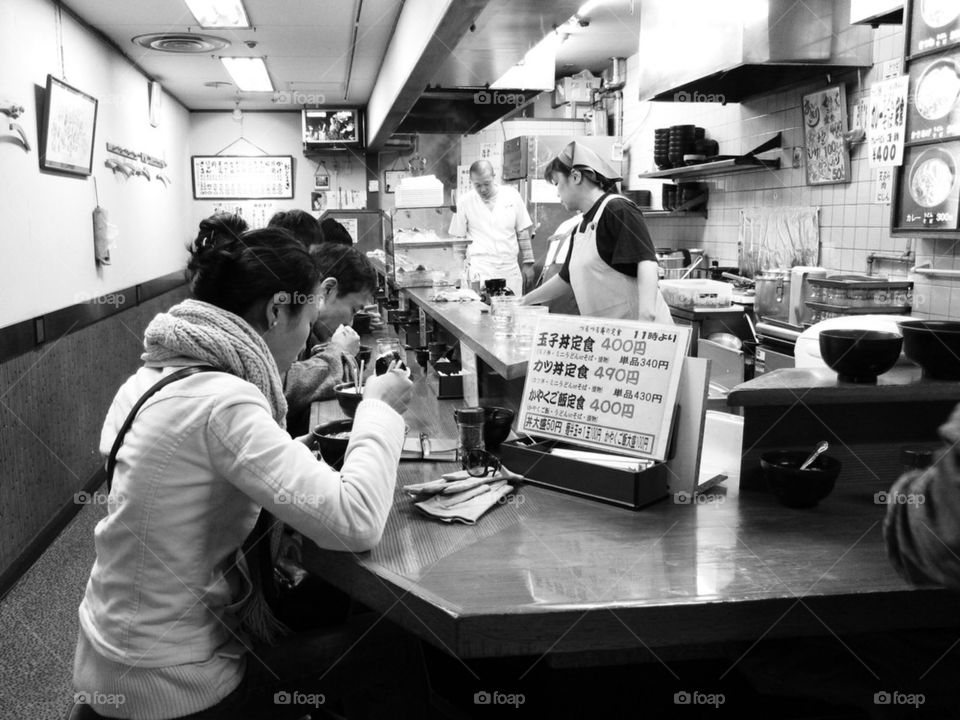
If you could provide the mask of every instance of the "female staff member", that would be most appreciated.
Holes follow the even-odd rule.
[[[351,551],[367,550],[379,541],[391,506],[404,429],[402,416],[412,387],[407,375],[395,369],[369,381],[357,412],[342,473],[316,460],[303,439],[291,439],[284,429],[286,408],[281,377],[303,347],[317,311],[314,299],[320,290],[318,269],[303,246],[285,230],[267,227],[235,238],[200,236],[192,248],[189,264],[192,298],[155,317],[145,332],[145,364],[120,389],[107,415],[101,438],[101,453],[110,454],[124,420],[133,419],[116,455],[107,516],[95,527],[96,558],[79,611],[80,629],[74,665],[74,684],[103,716],[132,718],[281,718],[286,707],[273,705],[273,693],[289,679],[288,670],[319,675],[337,657],[318,635],[289,636],[272,648],[277,627],[263,601],[264,584],[273,578],[269,561],[274,522],[285,522],[324,548]],[[130,409],[161,379],[183,368],[200,366],[214,369],[175,380],[152,395],[134,416]],[[124,698],[122,705],[96,703],[103,696]]]
[[[561,272],[522,298],[523,304],[547,303],[573,293],[582,315],[672,324],[670,311],[659,290],[656,254],[640,210],[630,201],[614,193],[619,176],[595,152],[576,142],[572,142],[546,167],[544,178],[556,185],[561,202],[566,209],[584,213],[583,221],[573,234],[570,249]]]

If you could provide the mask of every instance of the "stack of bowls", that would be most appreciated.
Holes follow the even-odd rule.
[[[679,167],[683,165],[683,155],[694,153],[696,137],[696,127],[693,125],[676,125],[670,127],[668,146],[668,159],[674,167]]]
[[[668,158],[669,143],[670,137],[670,128],[659,128],[655,130],[654,155],[654,161],[659,169],[670,169],[672,166]]]

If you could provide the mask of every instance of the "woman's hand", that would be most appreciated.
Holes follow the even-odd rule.
[[[375,399],[383,401],[399,413],[404,413],[411,397],[413,384],[409,378],[410,374],[409,369],[399,367],[400,361],[394,360],[384,374],[371,376],[365,382],[363,395],[365,399]]]

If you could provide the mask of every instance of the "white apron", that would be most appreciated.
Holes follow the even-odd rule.
[[[600,256],[597,250],[596,231],[603,212],[612,195],[608,195],[601,203],[595,216],[582,233],[577,227],[574,234],[569,263],[570,283],[582,315],[607,318],[637,320],[639,315],[638,279],[619,272],[608,265]],[[654,323],[674,324],[669,309],[658,287]]]
[[[473,256],[468,254],[470,282],[479,281],[481,288],[485,280],[496,278],[502,278],[506,280],[506,285],[514,294],[519,296],[523,294],[523,278],[516,260],[504,262],[485,256]]]

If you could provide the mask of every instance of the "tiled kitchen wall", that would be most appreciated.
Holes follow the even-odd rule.
[[[648,223],[658,247],[703,248],[711,259],[728,266],[737,266],[739,214],[743,207],[811,206],[820,208],[821,265],[840,272],[866,274],[869,254],[900,255],[911,249],[916,253],[916,263],[930,262],[936,268],[960,269],[956,240],[895,237],[890,235],[890,205],[874,203],[874,181],[865,143],[851,146],[851,183],[807,186],[803,167],[790,168],[791,149],[803,144],[800,103],[803,95],[843,80],[846,85],[849,118],[859,98],[868,98],[870,85],[880,76],[882,62],[903,56],[903,32],[900,26],[882,26],[874,32],[874,69],[821,80],[795,89],[755,97],[741,104],[638,102],[637,55],[628,59],[623,136],[629,151],[630,169],[624,186],[629,189],[651,189],[655,207],[659,207],[661,182],[636,178],[639,172],[656,169],[652,160],[654,128],[690,122],[705,128],[709,137],[718,140],[721,154],[744,154],[782,130],[784,153],[781,169],[715,177],[709,180],[708,218],[649,217]],[[930,278],[909,272],[913,264],[884,260],[874,264],[874,274],[914,279],[914,315],[936,318],[960,318],[960,280],[942,276]]]

